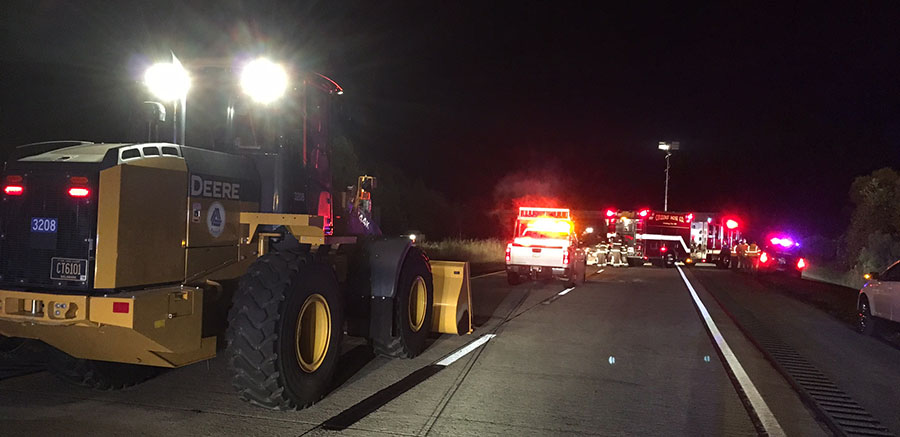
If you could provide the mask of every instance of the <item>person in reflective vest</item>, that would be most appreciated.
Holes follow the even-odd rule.
[[[746,240],[742,240],[738,247],[738,270],[744,270],[747,266],[747,251],[749,247],[746,242]]]
[[[615,241],[612,246],[610,253],[610,262],[613,266],[617,267],[621,266],[622,250],[622,245],[620,241]]]
[[[739,262],[740,256],[739,254],[741,245],[739,240],[736,240],[730,252],[730,266],[733,270],[737,270],[739,267]]]
[[[597,265],[601,267],[605,267],[608,263],[609,245],[607,244],[601,244],[597,256]]]
[[[761,251],[755,241],[749,245],[746,252],[747,262],[746,268],[753,272],[757,272],[759,265],[759,259]]]

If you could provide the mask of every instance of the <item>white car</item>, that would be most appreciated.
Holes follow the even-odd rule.
[[[874,272],[866,274],[865,277],[868,281],[862,288],[859,293],[857,305],[858,314],[857,321],[857,331],[867,335],[874,333],[876,322],[880,319],[896,322],[900,320],[900,261],[897,261],[881,273]]]

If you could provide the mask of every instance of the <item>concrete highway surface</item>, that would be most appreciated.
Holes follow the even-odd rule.
[[[373,356],[363,340],[345,340],[337,387],[324,399],[306,410],[282,412],[263,410],[240,401],[232,390],[223,357],[171,371],[138,386],[117,392],[96,392],[65,384],[44,371],[0,379],[0,435],[286,435],[760,435],[830,435],[829,422],[766,348],[795,352],[869,414],[884,435],[899,431],[900,350],[892,344],[856,334],[847,323],[792,298],[778,287],[804,286],[802,281],[774,285],[743,274],[703,267],[666,269],[647,267],[597,270],[593,267],[586,283],[569,289],[563,282],[528,282],[511,288],[501,273],[474,278],[472,284],[477,329],[471,336],[438,336],[422,355],[412,360],[392,360]]]

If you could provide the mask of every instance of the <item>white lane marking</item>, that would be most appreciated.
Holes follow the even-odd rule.
[[[600,273],[604,272],[605,269],[601,269],[596,273]]]
[[[470,343],[454,352],[445,358],[434,364],[441,366],[448,366],[459,359],[481,346],[496,336],[495,334],[486,334],[471,342]]]
[[[505,272],[505,270],[500,270],[502,271],[499,271],[488,273],[470,277],[470,279],[476,279],[489,276],[501,274]]]
[[[558,293],[559,296],[564,296],[576,288],[574,287],[570,287]]]
[[[752,382],[712,319],[707,309],[700,299],[697,293],[680,267],[676,266],[705,322],[714,339],[717,346],[748,399],[761,424],[769,436],[782,436],[786,435],[773,414]]]

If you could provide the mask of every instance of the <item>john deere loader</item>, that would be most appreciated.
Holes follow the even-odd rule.
[[[136,143],[46,142],[16,148],[3,169],[0,208],[0,342],[36,339],[52,347],[49,369],[63,379],[97,389],[116,389],[142,382],[164,369],[182,367],[226,353],[234,387],[243,399],[268,409],[300,409],[324,397],[332,382],[344,334],[367,338],[377,354],[408,359],[421,353],[431,332],[465,334],[472,331],[467,263],[432,261],[407,238],[382,237],[372,213],[374,177],[362,176],[352,190],[332,190],[327,124],[330,104],[342,90],[336,83],[318,74],[294,75],[277,102],[258,103],[239,90],[223,89],[228,105],[213,111],[226,117],[217,131],[216,150],[158,141]]]

